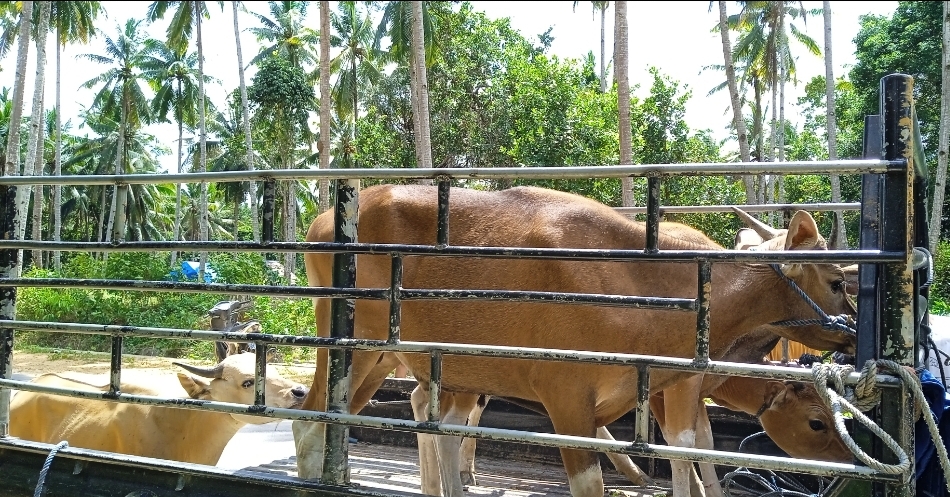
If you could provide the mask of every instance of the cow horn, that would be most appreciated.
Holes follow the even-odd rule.
[[[204,368],[188,364],[177,362],[173,362],[173,364],[182,368],[196,375],[213,379],[221,379],[224,368],[222,364],[208,368]]]
[[[775,238],[779,234],[777,230],[760,221],[737,207],[731,206],[732,210],[743,220],[748,227],[752,229],[766,241]]]

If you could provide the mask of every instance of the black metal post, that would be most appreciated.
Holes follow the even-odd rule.
[[[658,251],[659,213],[660,177],[656,176],[650,176],[648,180],[647,213],[646,252],[651,253]]]
[[[882,249],[903,252],[906,259],[898,263],[889,263],[884,266],[882,276],[883,289],[879,358],[892,360],[902,365],[916,366],[914,307],[916,300],[912,267],[915,219],[913,196],[915,159],[913,138],[916,131],[913,107],[913,77],[901,74],[892,74],[881,79],[881,111],[883,122],[884,159],[893,160],[904,159],[907,165],[903,170],[884,174],[884,197]],[[880,408],[882,428],[893,436],[900,446],[910,454],[914,453],[912,409],[907,389],[903,388],[899,393],[884,393]],[[884,491],[887,496],[907,496],[915,494],[915,483],[912,477],[907,485],[886,484]],[[878,451],[878,459],[887,462],[895,462],[896,458],[887,451]]]
[[[357,243],[358,202],[359,180],[337,180],[334,222],[335,229],[334,242],[341,243]],[[330,484],[345,485],[349,483],[348,458],[348,450],[349,426],[329,423],[326,427],[326,448],[322,481]],[[328,392],[328,412],[339,413],[349,413],[351,370],[351,351],[347,349],[329,349]],[[330,338],[353,338],[356,299],[333,298],[331,305],[331,315]],[[356,283],[356,255],[351,253],[336,253],[334,257],[332,283],[334,287],[353,288]]]
[[[263,188],[262,224],[261,231],[261,242],[268,245],[274,241],[274,226],[275,204],[275,198],[276,182],[272,179],[268,179],[264,181]]]
[[[121,392],[121,376],[122,358],[123,336],[113,336],[111,346],[110,382],[109,395],[116,396]]]
[[[707,259],[703,259],[699,261],[699,270],[697,302],[697,323],[696,346],[695,361],[699,363],[706,363],[709,359],[709,342],[710,324],[709,305],[711,293],[711,262]]]
[[[388,339],[389,343],[398,343],[400,339],[401,327],[401,297],[400,293],[402,288],[403,266],[402,256],[398,254],[393,254],[391,260],[391,282],[389,299],[390,307],[390,330]]]
[[[449,179],[440,179],[438,183],[438,192],[437,237],[437,246],[441,248],[448,246],[449,242],[449,198],[451,183]]]
[[[0,186],[0,230],[4,239],[10,240],[15,239],[16,229],[16,210],[15,201],[17,186]],[[0,328],[0,378],[7,379],[12,379],[12,356],[14,340],[14,330],[10,328]],[[0,319],[11,320],[16,319],[16,287],[0,287]],[[8,388],[0,387],[0,438],[9,436],[10,414],[9,410],[12,391]],[[0,278],[16,278],[18,251],[14,249],[0,250]]]
[[[266,370],[267,362],[267,350],[268,344],[264,342],[254,342],[255,344],[255,405],[261,406],[265,404]]]

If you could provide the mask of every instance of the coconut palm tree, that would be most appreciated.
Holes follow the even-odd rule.
[[[615,6],[615,51],[614,55],[615,65],[615,77],[618,87],[619,136],[620,146],[619,160],[621,165],[628,165],[633,162],[632,151],[632,131],[630,117],[630,95],[628,65],[628,46],[627,1],[616,1]],[[624,207],[633,206],[633,179],[625,176],[622,180],[622,203]]]
[[[418,167],[423,168],[432,168],[432,159],[429,122],[428,88],[423,37],[424,30],[422,1],[411,1],[412,23],[412,63],[414,70],[414,77],[411,82],[415,87],[414,94],[418,102],[415,108],[419,111],[415,118],[419,123],[419,132],[416,139],[416,152]],[[354,101],[354,117],[356,111]]]
[[[824,0],[823,5],[825,74],[826,84],[826,123],[828,146],[828,160],[837,160],[836,139],[836,118],[835,85],[832,57],[832,41],[831,14],[830,1]],[[837,246],[832,248],[841,248],[847,246],[847,235],[842,212],[835,212],[834,238]],[[840,176],[833,173],[830,177],[832,202],[841,202]]]
[[[736,76],[735,65],[732,55],[731,40],[728,27],[726,1],[718,1],[719,10],[719,29],[723,46],[724,66],[733,115],[733,124],[736,131],[740,152],[740,157],[743,162],[751,161],[748,133],[742,114],[742,109]],[[747,203],[751,204],[755,203],[755,196],[754,179],[752,175],[743,175],[743,182],[745,187]],[[710,11],[713,5],[710,1]]]
[[[23,1],[21,5],[18,36],[17,59],[12,101],[13,109],[10,115],[10,124],[8,129],[4,170],[4,174],[8,176],[19,175],[20,159],[19,149],[20,137],[20,127],[25,89],[26,66],[29,48],[31,20],[34,6],[32,1]]]
[[[242,48],[240,38],[240,32],[238,20],[239,2],[232,0],[233,19],[238,66],[239,82],[242,110],[242,118],[245,144],[246,160],[246,169],[251,172],[255,169],[252,137],[250,121],[249,103],[245,78]],[[253,239],[256,243],[260,241],[260,227],[258,215],[257,185],[255,181],[248,181]]]
[[[596,14],[599,10],[600,14],[601,24],[600,55],[600,71],[599,75],[600,81],[600,91],[605,94],[607,90],[606,79],[605,41],[605,29],[606,11],[609,6],[610,1],[592,1],[591,3],[593,8],[592,13]],[[576,11],[579,1],[573,1],[573,9]]]
[[[46,48],[46,39],[49,28],[50,2],[45,1],[37,3],[38,11],[35,27],[36,35],[35,41],[37,50],[36,61],[36,76],[34,82],[34,91],[26,160],[24,164],[24,175],[32,175],[36,174],[37,157],[39,157],[40,171],[42,171],[43,141],[45,114],[43,110],[45,82]],[[25,235],[29,205],[33,187],[17,188],[16,199],[16,239],[24,239]],[[17,258],[18,274],[22,264],[22,256]],[[37,200],[41,201],[41,186],[40,194]]]
[[[268,44],[250,61],[250,65],[255,65],[265,58],[274,55],[282,56],[294,66],[304,69],[314,66],[318,61],[313,49],[318,42],[318,33],[312,29],[305,26],[304,22],[307,12],[308,2],[298,1],[270,1],[268,4],[271,18],[261,14],[252,13],[262,25],[247,29],[254,34],[258,42],[264,42]]]
[[[56,116],[53,176],[60,176],[62,172],[62,139],[61,104],[61,51],[68,43],[79,42],[86,44],[96,33],[94,22],[100,13],[104,12],[100,2],[94,1],[61,1],[52,2],[51,22],[56,31],[56,69],[55,102]],[[53,228],[53,241],[61,241],[62,221],[61,217],[62,199],[62,185],[53,185],[53,204],[51,209]],[[53,251],[53,265],[56,270],[61,270],[61,251]]]
[[[147,85],[147,78],[142,72],[142,64],[146,61],[148,53],[143,34],[140,30],[141,21],[130,19],[123,26],[118,26],[119,36],[114,39],[105,35],[105,55],[95,54],[84,54],[80,56],[90,61],[110,66],[105,72],[83,83],[84,88],[100,87],[94,101],[94,107],[105,116],[119,115],[119,127],[115,158],[115,175],[130,170],[130,157],[126,149],[126,140],[143,125],[151,121],[149,101],[143,90],[143,85]],[[106,236],[106,240],[110,240],[116,213],[126,205],[125,189],[118,187],[112,201]]]
[[[206,116],[205,107],[206,95],[204,85],[204,64],[202,30],[202,21],[209,16],[207,2],[201,1],[167,1],[163,0],[152,2],[148,8],[147,19],[151,22],[163,18],[168,9],[172,7],[177,7],[167,30],[167,44],[174,50],[181,52],[186,51],[194,31],[194,36],[198,58],[199,116],[199,141],[200,159],[197,172],[205,172],[207,168]],[[208,232],[206,207],[207,203],[207,183],[201,183],[200,217],[203,221],[200,240],[208,240]],[[199,280],[203,278],[204,269],[206,264],[207,254],[203,252],[200,257],[199,274]],[[217,1],[218,6],[223,10],[223,1]]]
[[[177,173],[182,174],[184,127],[193,128],[198,125],[198,110],[201,100],[199,80],[212,81],[206,76],[202,78],[198,70],[198,56],[196,52],[181,52],[171,49],[166,43],[156,40],[146,40],[147,55],[142,63],[142,70],[156,94],[151,104],[151,111],[155,120],[168,122],[168,115],[171,110],[173,122],[178,126],[177,159]],[[174,241],[180,240],[180,184],[176,184],[176,199],[173,236]],[[172,251],[171,264],[174,268],[177,263],[177,251]]]
[[[331,71],[338,69],[338,75],[332,93],[337,114],[350,117],[352,122],[356,123],[358,119],[358,108],[359,90],[369,85],[375,85],[381,76],[381,72],[377,58],[377,54],[373,47],[375,36],[370,15],[359,12],[356,2],[340,2],[338,11],[331,16],[331,24],[338,37],[331,38],[331,45],[342,50],[331,62]],[[348,164],[351,159],[348,155],[343,162]],[[355,125],[351,128],[355,134]]]
[[[935,253],[941,230],[941,224],[947,179],[948,157],[948,150],[950,150],[950,112],[950,6],[946,0],[943,4],[942,31],[943,37],[942,46],[942,79],[941,106],[939,128],[940,137],[938,141],[938,161],[931,221],[929,231],[930,252]]]
[[[320,13],[320,53],[319,57],[320,63],[319,76],[320,120],[318,154],[319,152],[319,169],[329,169],[330,143],[330,118],[331,95],[329,82],[330,76],[330,59],[329,55],[330,43],[330,10],[328,1],[320,1],[319,5]],[[319,197],[320,213],[329,210],[329,182],[322,178],[319,182]]]

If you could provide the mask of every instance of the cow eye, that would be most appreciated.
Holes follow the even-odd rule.
[[[248,388],[254,385],[254,380],[252,379],[247,379],[242,383],[242,387],[244,388]]]
[[[845,281],[843,280],[838,280],[834,282],[833,282],[831,286],[833,293],[838,293],[843,290],[845,285]]]
[[[813,419],[809,421],[809,427],[814,431],[821,431],[825,430],[825,425],[821,420]]]

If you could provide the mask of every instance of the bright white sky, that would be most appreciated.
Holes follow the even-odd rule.
[[[682,2],[628,2],[631,85],[640,84],[635,94],[645,96],[650,84],[647,67],[654,64],[664,73],[688,86],[694,94],[687,104],[686,120],[693,129],[711,129],[718,139],[726,138],[729,100],[727,90],[707,97],[705,93],[725,79],[722,72],[701,70],[705,65],[723,63],[720,35],[709,30],[718,22],[718,10],[709,13],[709,1]],[[472,5],[490,18],[510,17],[513,27],[533,41],[550,26],[554,39],[550,52],[562,58],[580,58],[592,50],[599,59],[600,33],[599,15],[593,15],[589,2],[580,2],[575,12],[571,1],[531,2],[508,2],[476,1]],[[238,85],[231,2],[226,2],[224,12],[213,9],[211,20],[204,24],[205,73],[222,80],[208,88],[208,94],[216,104],[223,105],[225,94]],[[854,38],[859,28],[859,16],[867,13],[890,15],[897,6],[897,1],[842,2],[832,1],[833,54],[836,78],[854,63]],[[77,53],[103,53],[101,38],[86,46],[69,46],[63,54],[62,104],[64,117],[76,123],[79,110],[92,102],[93,91],[80,88],[81,84],[105,70],[104,66],[74,58]],[[804,90],[804,83],[825,71],[823,59],[806,54],[799,48],[797,66],[800,83],[797,88],[787,85],[786,119],[801,125],[794,103]],[[118,35],[116,26],[129,18],[143,18],[148,4],[144,2],[103,2],[109,18],[98,21],[98,27],[114,38]],[[51,40],[47,51],[48,63],[46,99],[48,108],[53,104],[55,85],[55,50]],[[151,125],[147,130],[154,134],[171,150],[175,149],[177,130],[173,124]],[[11,53],[0,62],[0,86],[13,87],[15,55]],[[823,47],[823,22],[821,16],[808,19],[807,26],[798,24]],[[245,64],[257,53],[258,45],[251,34],[245,31],[241,35]],[[611,56],[614,9],[612,2],[606,16],[607,56]],[[25,114],[29,113],[32,91],[35,50],[31,48]],[[151,36],[164,40],[166,21],[146,27]],[[317,5],[312,2],[306,23],[317,30],[319,21]],[[248,13],[240,13],[239,19],[241,30],[258,22]],[[244,2],[250,10],[266,13],[266,2]],[[161,158],[166,168],[174,170],[174,155]],[[821,8],[821,2],[805,1],[805,8]],[[246,74],[248,85],[253,74],[252,67]]]

